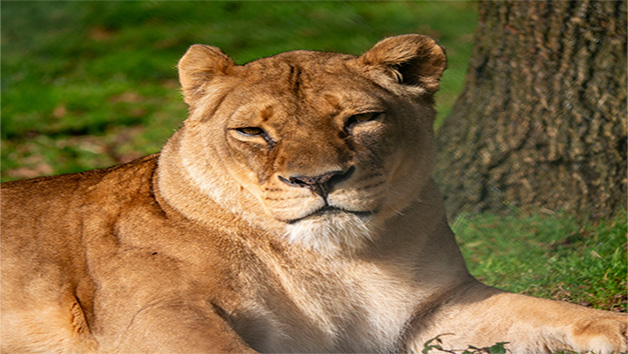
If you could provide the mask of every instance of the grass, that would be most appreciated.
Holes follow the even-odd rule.
[[[484,283],[510,291],[536,296],[568,301],[596,308],[626,312],[627,300],[627,241],[626,210],[621,210],[615,218],[595,223],[579,220],[563,213],[540,212],[530,215],[515,211],[507,217],[484,214],[472,217],[462,216],[457,219],[453,227],[471,273]]]
[[[324,50],[360,54],[384,37],[404,33],[421,33],[431,35],[447,48],[450,65],[442,81],[442,88],[437,97],[441,119],[446,115],[461,89],[476,22],[475,4],[467,2],[254,2],[123,1],[107,2],[69,2],[53,1],[23,2],[2,1],[2,8],[2,132],[2,181],[43,175],[75,172],[124,162],[158,150],[186,116],[186,109],[178,91],[176,63],[192,43],[203,43],[218,46],[240,63],[294,49]]]
[[[387,2],[190,2],[184,1],[92,2],[54,1],[20,2],[2,1],[1,124],[1,176],[3,181],[54,174],[74,172],[121,163],[157,151],[185,118],[186,108],[179,93],[175,65],[190,44],[203,43],[219,46],[239,63],[293,49],[325,50],[360,54],[385,36],[406,33],[430,34],[446,47],[449,61],[437,99],[440,122],[448,113],[462,87],[476,21],[475,5],[468,2],[405,1]],[[563,299],[607,309],[626,311],[626,211],[616,218],[594,225],[564,214],[538,213],[534,215],[515,213],[505,218],[491,215],[463,216],[454,225],[472,273],[485,282],[509,290],[545,297]]]

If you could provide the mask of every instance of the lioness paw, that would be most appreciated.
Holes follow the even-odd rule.
[[[575,350],[579,352],[606,353],[624,353],[628,351],[628,319],[627,314],[614,314],[606,315],[602,318],[594,319],[575,325],[573,331],[573,335],[575,346]]]

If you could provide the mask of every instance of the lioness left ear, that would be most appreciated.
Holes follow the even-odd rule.
[[[195,44],[191,46],[178,63],[179,78],[184,96],[185,102],[191,107],[198,97],[202,97],[203,93],[202,86],[218,76],[223,76],[228,74],[230,69],[235,66],[234,61],[218,48],[206,45]]]
[[[364,65],[382,67],[401,84],[421,87],[431,95],[439,89],[439,80],[446,67],[446,56],[443,48],[437,44],[432,38],[422,35],[410,34],[386,38],[378,43],[359,58]]]

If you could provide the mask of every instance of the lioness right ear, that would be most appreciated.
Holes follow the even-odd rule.
[[[399,83],[404,85],[417,86],[432,94],[438,90],[440,78],[446,67],[446,56],[444,50],[431,37],[415,34],[410,34],[386,38],[379,42],[359,58],[364,65],[380,68]]]
[[[227,75],[230,69],[235,65],[232,59],[227,56],[223,51],[216,47],[205,45],[196,44],[191,46],[178,63],[179,80],[182,87],[185,102],[190,105],[203,95],[203,85],[218,76]]]

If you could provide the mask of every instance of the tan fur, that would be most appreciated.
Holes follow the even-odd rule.
[[[603,352],[626,350],[626,319],[623,315],[504,292],[482,285],[469,275],[447,223],[440,193],[430,176],[434,159],[433,96],[445,66],[445,52],[426,36],[410,35],[387,38],[359,57],[297,50],[239,66],[217,48],[195,44],[179,62],[180,82],[191,115],[160,153],[120,166],[85,173],[7,183],[2,186],[2,353],[198,353],[221,352],[421,352],[426,341],[440,334],[449,348],[489,345],[506,340],[514,353],[572,350]]]

